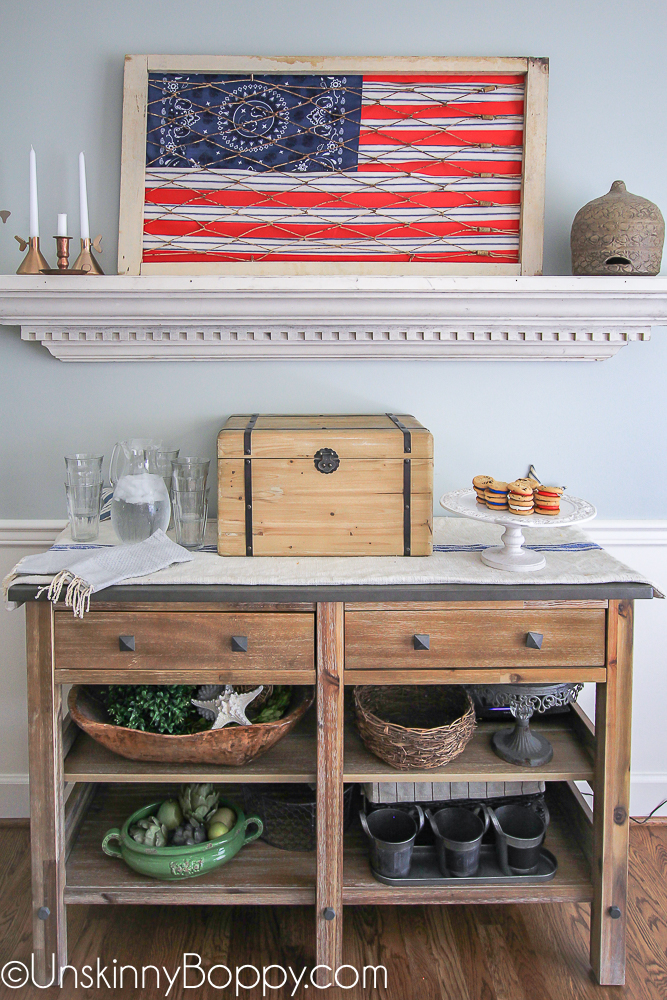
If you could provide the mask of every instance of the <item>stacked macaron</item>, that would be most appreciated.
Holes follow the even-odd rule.
[[[472,479],[473,487],[477,496],[477,502],[486,506],[485,488],[493,482],[493,477],[484,475],[477,475]]]
[[[534,494],[534,501],[536,513],[554,516],[560,514],[560,498],[565,489],[557,486],[539,484],[535,487]]]
[[[529,515],[534,513],[533,480],[525,478],[520,478],[508,484],[509,488],[508,499],[508,508],[512,513],[520,515]]]
[[[493,479],[485,489],[485,500],[487,508],[491,510],[508,510],[508,496],[509,488],[507,483]]]

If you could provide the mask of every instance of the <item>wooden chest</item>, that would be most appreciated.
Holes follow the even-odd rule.
[[[231,416],[218,436],[218,550],[221,555],[273,556],[394,555],[428,555],[432,554],[433,482],[433,436],[413,416],[389,414],[288,416],[251,414]]]

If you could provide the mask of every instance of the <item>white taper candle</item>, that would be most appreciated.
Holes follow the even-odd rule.
[[[38,204],[37,188],[36,165],[36,155],[33,147],[31,145],[29,157],[29,237],[39,237]]]
[[[85,159],[84,153],[80,151],[79,158],[79,184],[80,206],[80,235],[81,239],[89,239],[90,235],[88,209],[87,193]]]
[[[57,236],[67,236],[67,214],[58,214],[57,232]]]

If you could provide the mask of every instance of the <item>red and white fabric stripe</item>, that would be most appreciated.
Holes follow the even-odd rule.
[[[146,174],[144,233],[144,259],[169,261],[222,260],[476,260],[486,256],[503,263],[518,261],[523,129],[523,82],[521,77],[403,77],[364,77],[357,170],[335,173],[149,168]]]

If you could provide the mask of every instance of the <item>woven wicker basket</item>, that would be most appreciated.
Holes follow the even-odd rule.
[[[357,725],[362,740],[367,748],[377,756],[399,770],[430,769],[445,765],[463,751],[473,734],[475,727],[475,711],[470,697],[460,685],[422,686],[356,686],[354,695]]]

